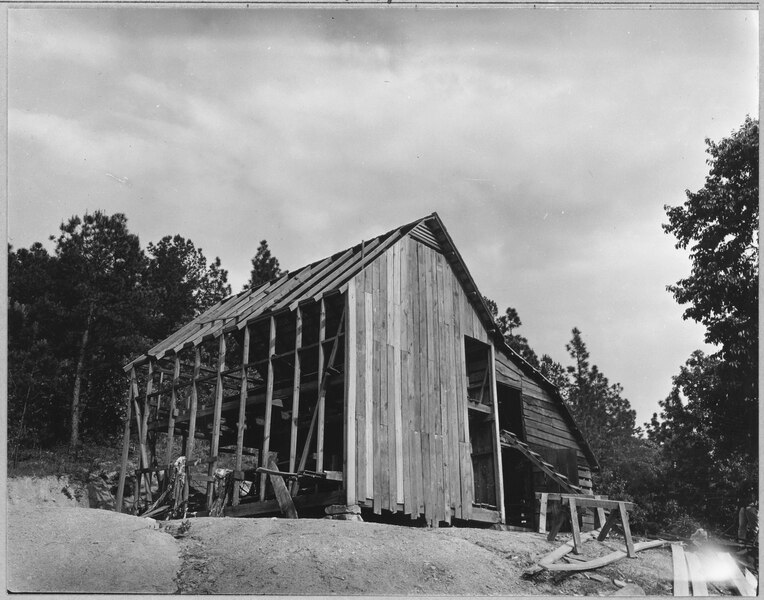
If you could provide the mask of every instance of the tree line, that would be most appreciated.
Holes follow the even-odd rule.
[[[602,466],[593,481],[598,493],[635,501],[634,529],[653,532],[673,526],[687,534],[701,524],[721,531],[734,522],[735,509],[758,488],[758,121],[747,118],[739,130],[717,143],[706,139],[710,170],[702,189],[687,193],[684,205],[665,208],[668,220],[662,229],[676,238],[676,248],[690,250],[691,273],[667,289],[685,309],[684,317],[705,325],[707,342],[719,349],[712,354],[694,351],[673,379],[671,390],[650,422],[640,427],[619,383],[611,383],[592,361],[580,330],[574,328],[566,348],[570,364],[563,365],[544,353],[539,357],[519,330],[523,322],[511,306],[500,315],[496,303],[486,299],[507,344],[556,386]],[[49,448],[67,442],[72,449],[83,443],[114,443],[124,417],[124,363],[232,292],[219,258],[208,261],[202,250],[181,235],[167,236],[143,249],[137,236],[129,232],[125,215],[97,212],[63,222],[50,254],[40,242],[18,250],[9,247],[8,451],[32,446]],[[282,273],[265,239],[252,259],[251,277],[244,289],[256,287]]]
[[[50,448],[66,443],[74,450],[84,443],[110,443],[120,430],[124,411],[124,374],[122,368],[125,363],[231,293],[228,276],[218,257],[209,261],[201,249],[183,235],[166,236],[142,249],[138,236],[129,231],[126,215],[96,212],[62,222],[58,235],[50,238],[54,246],[51,254],[40,241],[18,251],[9,246],[8,279],[9,298],[8,311],[8,423],[9,449],[15,458],[20,449],[35,447]],[[252,261],[251,277],[245,288],[256,287],[280,274],[279,264],[263,239]]]
[[[684,205],[665,208],[668,219],[662,230],[676,238],[676,248],[690,250],[691,274],[666,288],[680,304],[687,306],[683,318],[697,321],[706,328],[705,341],[719,349],[709,355],[696,349],[673,378],[671,390],[649,422],[640,427],[620,384],[612,384],[591,360],[581,332],[575,327],[566,348],[571,364],[564,366],[545,354],[540,358],[518,330],[522,324],[516,309],[510,307],[500,316],[496,303],[486,298],[507,344],[557,386],[602,467],[593,477],[596,492],[636,502],[635,529],[655,532],[671,528],[688,535],[701,525],[723,532],[735,528],[737,508],[757,498],[758,482],[758,222],[758,121],[748,117],[738,131],[717,143],[706,139],[709,171],[704,187],[696,192],[687,191]]]

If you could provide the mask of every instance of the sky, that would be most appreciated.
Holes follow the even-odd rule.
[[[259,241],[265,238],[284,269],[292,270],[435,211],[439,214],[483,294],[520,313],[522,333],[536,351],[570,365],[565,348],[574,326],[580,328],[591,359],[636,409],[638,425],[648,420],[671,390],[671,379],[695,348],[708,351],[701,326],[688,320],[665,287],[690,273],[689,258],[662,229],[666,206],[683,204],[686,190],[701,189],[708,171],[705,139],[719,140],[739,128],[747,114],[758,117],[758,16],[754,11],[702,10],[416,9],[412,7],[223,9],[149,7],[16,8],[8,9],[8,240],[16,248],[47,240],[66,218],[98,210],[124,213],[143,245],[177,232],[193,241],[209,259],[219,255],[235,293],[244,286]]]

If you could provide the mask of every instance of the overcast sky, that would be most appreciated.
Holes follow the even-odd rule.
[[[531,347],[569,365],[565,347],[574,325],[581,329],[593,360],[611,381],[621,383],[641,422],[647,421],[671,388],[671,378],[695,348],[704,348],[702,327],[687,321],[665,287],[690,272],[687,257],[660,228],[666,220],[663,206],[683,204],[685,189],[699,190],[707,172],[704,138],[720,139],[741,125],[747,113],[758,117],[758,25],[755,11],[689,11],[450,9],[419,10],[392,7],[349,10],[154,8],[9,9],[9,240],[16,248],[47,239],[67,217],[89,211],[123,212],[143,244],[177,232],[191,239],[209,258],[220,256],[235,292],[241,289],[259,241],[265,237],[284,268],[290,270],[437,210],[483,293],[504,307],[516,307]]]

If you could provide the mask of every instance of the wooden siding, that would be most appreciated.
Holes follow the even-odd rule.
[[[345,405],[355,413],[347,421],[355,424],[355,496],[357,501],[379,512],[383,509],[394,512],[401,511],[414,517],[422,515],[430,522],[472,518],[473,480],[467,408],[467,385],[464,364],[464,340],[466,335],[489,344],[488,335],[445,257],[427,245],[407,237],[392,246],[349,282],[353,289],[347,298],[354,303],[353,320],[356,353],[354,402]]]

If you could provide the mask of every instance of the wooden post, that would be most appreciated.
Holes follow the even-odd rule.
[[[539,510],[538,533],[542,534],[546,532],[547,506],[548,500],[548,493],[541,493],[539,503]]]
[[[179,383],[180,373],[180,359],[176,354],[174,362],[174,368],[171,392],[169,412],[167,436],[167,446],[165,460],[166,465],[172,464],[174,444],[175,415],[177,404],[177,387]]]
[[[211,434],[210,452],[209,459],[208,476],[213,477],[216,469],[219,446],[223,392],[223,376],[222,374],[225,369],[225,363],[226,347],[225,334],[221,334],[219,340],[218,360],[213,419],[213,426]],[[212,479],[207,482],[207,510],[211,508],[213,500],[214,484]]]
[[[134,370],[131,370],[131,381],[129,385],[128,396],[126,404],[126,415],[124,431],[120,473],[116,500],[115,507],[115,511],[121,513],[123,508],[124,489],[128,458],[129,456],[130,432],[130,422],[132,417],[133,385],[132,378],[134,375]]]
[[[577,507],[575,498],[570,498],[569,503],[571,519],[571,525],[574,545],[573,549],[573,553],[578,555],[581,551],[581,535],[579,525]]]
[[[351,280],[348,287],[345,300],[346,305],[345,312],[347,316],[345,328],[345,367],[344,371],[345,383],[345,400],[344,405],[345,419],[344,470],[344,485],[346,492],[346,505],[356,504],[356,374],[357,366],[356,325],[356,293],[355,282]],[[402,431],[398,431],[398,435],[402,435]]]
[[[242,465],[243,444],[246,425],[246,403],[248,392],[248,370],[247,365],[249,361],[250,341],[250,328],[247,324],[244,329],[244,334],[242,354],[242,365],[241,380],[240,399],[237,426],[237,445],[235,459],[235,471],[241,471]],[[239,483],[237,480],[234,485],[232,500],[232,505],[235,506],[239,504]]]
[[[298,422],[300,398],[301,370],[301,358],[300,354],[302,343],[302,310],[298,305],[295,316],[296,322],[294,365],[293,394],[292,407],[290,441],[289,472],[295,472],[297,446]]]
[[[185,480],[184,489],[184,501],[187,507],[189,496],[189,486],[190,466],[193,461],[193,456],[195,437],[195,432],[198,403],[198,392],[197,383],[199,378],[201,367],[201,358],[199,345],[195,349],[194,364],[191,389],[190,412],[188,426],[186,453],[187,476]]]
[[[316,471],[320,473],[323,469],[324,449],[325,402],[325,397],[323,381],[326,376],[324,365],[324,349],[323,345],[326,338],[326,309],[325,300],[322,298],[320,302],[320,319],[319,334],[318,357],[318,388],[319,390],[317,402],[317,427],[316,450],[317,454],[316,463]]]
[[[143,406],[142,420],[141,439],[141,446],[143,462],[143,468],[148,468],[151,466],[147,454],[148,427],[150,407],[149,406],[149,396],[153,391],[153,369],[154,361],[149,359],[146,388]],[[152,480],[152,474],[148,471],[145,475],[147,500],[152,500],[151,486]]]
[[[506,518],[504,500],[503,464],[499,434],[499,419],[497,389],[495,367],[495,349],[492,341],[489,346],[490,348],[489,358],[490,364],[486,366],[490,371],[490,388],[493,411],[493,423],[494,427],[493,446],[495,460],[496,494],[496,505],[499,510],[501,518],[501,523],[506,523]]]
[[[266,395],[265,418],[263,435],[262,450],[260,458],[260,466],[267,468],[270,438],[272,408],[274,381],[273,357],[275,353],[276,327],[275,317],[271,316],[270,323],[268,365]],[[265,496],[266,474],[261,474],[260,483],[260,500],[264,502]]]

